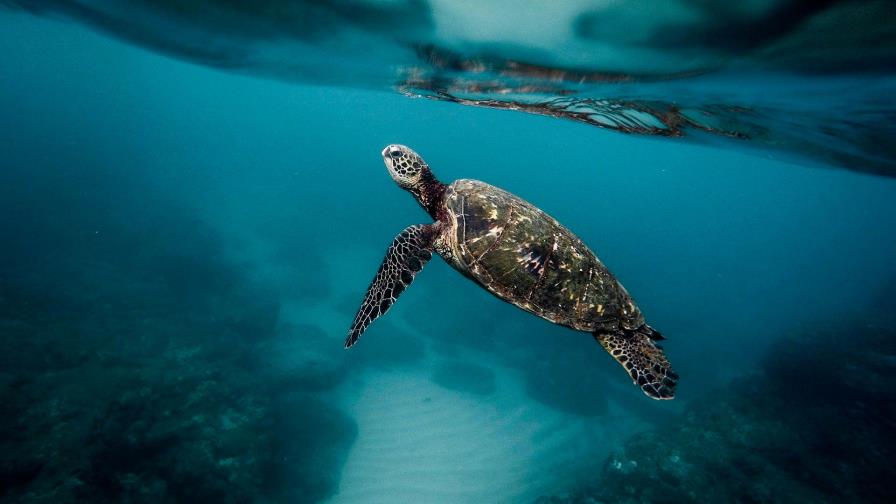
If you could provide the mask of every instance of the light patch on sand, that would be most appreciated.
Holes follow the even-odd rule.
[[[583,478],[582,471],[595,456],[595,447],[606,446],[610,425],[601,425],[601,419],[571,416],[540,405],[526,395],[515,372],[507,369],[496,369],[497,392],[490,396],[476,396],[439,387],[430,381],[426,365],[422,369],[403,371],[376,371],[365,376],[356,393],[347,393],[347,411],[357,420],[359,433],[343,471],[339,493],[329,503],[394,503],[398,502],[433,503],[531,502],[540,495],[568,490]]]

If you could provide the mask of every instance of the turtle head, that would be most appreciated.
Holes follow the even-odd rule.
[[[407,146],[394,144],[386,147],[382,153],[384,161],[390,175],[397,184],[403,188],[408,189],[412,188],[420,184],[431,173],[428,166],[418,154]]]
[[[426,163],[415,151],[404,145],[393,144],[386,147],[382,152],[383,158],[390,175],[398,185],[412,194],[418,202],[433,218],[438,219],[440,206],[443,202],[446,186],[437,180]]]

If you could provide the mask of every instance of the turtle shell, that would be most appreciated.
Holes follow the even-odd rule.
[[[635,329],[644,323],[643,316],[624,288],[581,240],[549,215],[526,201],[510,193],[480,181],[461,179],[452,183],[446,193],[445,203],[450,226],[446,236],[451,252],[453,265],[472,278],[497,297],[550,321],[584,331],[620,328]]]

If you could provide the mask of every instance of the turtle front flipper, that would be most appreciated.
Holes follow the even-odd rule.
[[[627,371],[635,384],[639,386],[645,394],[654,399],[670,399],[674,397],[678,376],[672,369],[661,348],[652,341],[663,339],[661,335],[649,326],[645,324],[635,330],[620,329],[612,333],[595,332],[594,337]]]
[[[351,347],[374,320],[386,313],[398,297],[411,283],[415,276],[432,257],[433,243],[438,231],[435,224],[410,226],[404,230],[393,240],[379,269],[369,287],[361,306],[354,319],[345,343],[345,348]]]

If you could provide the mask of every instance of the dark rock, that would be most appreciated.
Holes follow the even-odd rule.
[[[586,344],[585,348],[595,351],[582,353],[580,348],[571,343],[566,345],[558,345],[543,349],[539,356],[525,356],[519,360],[520,369],[524,374],[526,390],[530,397],[548,406],[564,412],[582,416],[598,416],[606,414],[608,410],[607,397],[607,376],[593,360],[601,355],[596,353],[598,349]]]
[[[321,400],[298,393],[277,398],[272,405],[271,427],[272,453],[264,472],[265,492],[277,502],[309,503],[318,502],[330,496],[337,490],[342,467],[357,435],[357,427],[354,421],[339,409]]]
[[[287,324],[279,329],[276,336],[257,346],[254,351],[255,360],[261,373],[277,387],[287,390],[297,389],[304,390],[324,390],[336,387],[348,374],[347,355],[341,338],[328,335],[318,327],[304,324],[300,325]]]
[[[227,246],[215,230],[163,196],[154,195],[133,170],[102,170],[89,163],[54,158],[52,168],[42,175],[31,168],[13,184],[0,183],[0,233],[9,238],[0,252],[0,441],[0,500],[7,502],[301,502],[322,500],[334,491],[355,432],[354,423],[336,408],[309,396],[294,397],[294,390],[323,390],[340,383],[347,371],[341,338],[329,339],[316,327],[279,327],[278,286],[260,281],[257,272],[233,259]],[[59,163],[80,167],[76,170],[58,170]],[[9,171],[0,171],[5,183]]]
[[[487,368],[473,364],[460,361],[443,361],[435,366],[432,376],[432,381],[437,384],[448,389],[480,395],[492,394],[495,390],[495,377],[493,372]]]
[[[8,493],[18,488],[26,486],[38,476],[43,468],[44,464],[41,460],[31,459],[23,456],[21,459],[0,461],[0,497],[4,497]]]
[[[660,428],[636,436],[626,442],[623,449],[609,458],[591,489],[555,501],[562,502],[892,502],[896,499],[896,470],[891,462],[896,456],[896,444],[892,443],[893,423],[887,420],[896,417],[896,370],[891,357],[896,354],[896,330],[846,325],[807,332],[802,338],[782,341],[770,351],[762,373],[738,379],[714,394],[690,404],[682,417]]]
[[[409,324],[420,337],[434,341],[434,348],[443,353],[450,352],[450,346],[460,346],[493,352],[497,350],[502,340],[513,336],[499,331],[501,316],[509,309],[515,309],[496,300],[455,272],[448,270],[435,279],[427,278],[428,284],[417,285],[418,280],[412,288],[423,292],[405,301],[407,309],[402,310]]]
[[[347,351],[347,360],[351,366],[367,366],[385,368],[407,367],[421,361],[425,356],[425,346],[422,340],[399,329],[387,320],[379,320],[365,332],[360,341]]]

